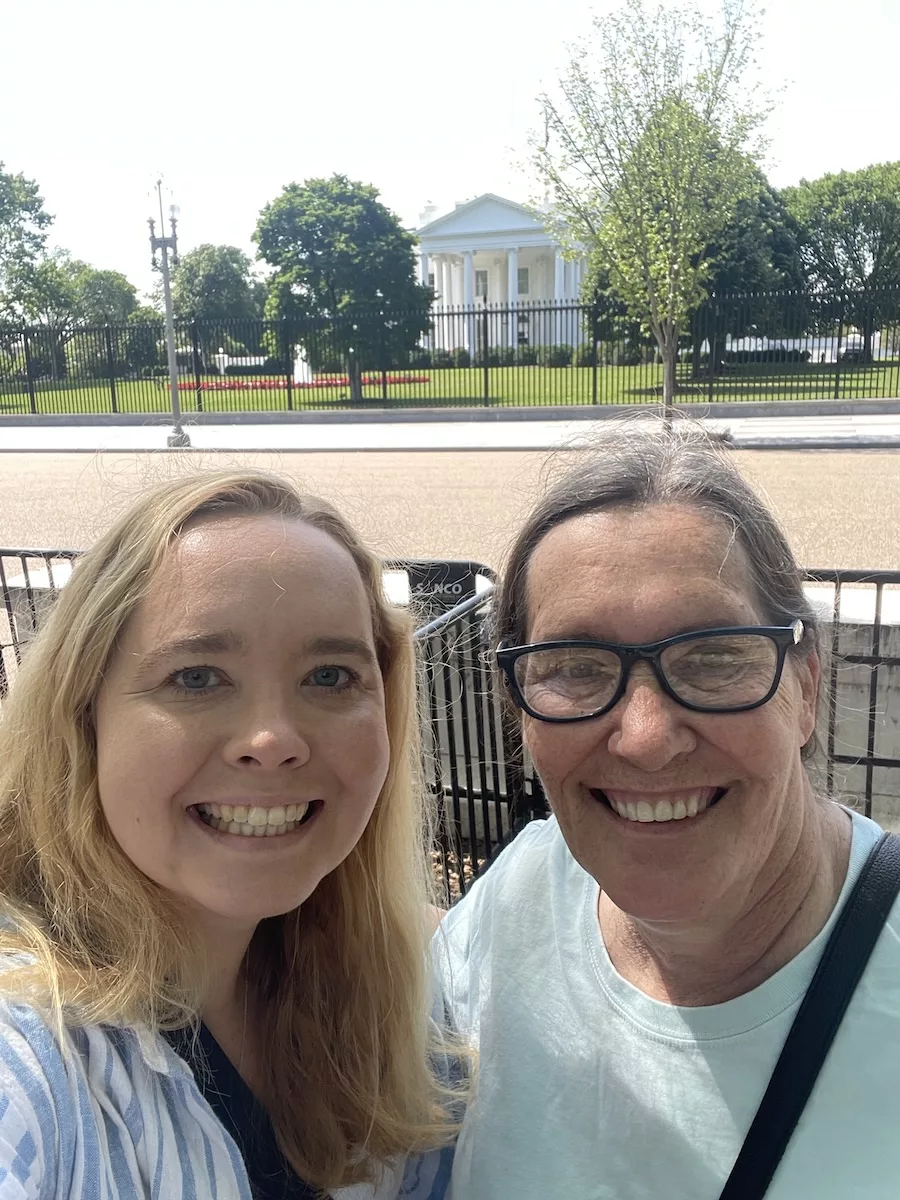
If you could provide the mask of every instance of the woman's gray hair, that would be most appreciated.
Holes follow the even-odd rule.
[[[669,428],[659,418],[643,417],[603,421],[587,448],[576,450],[576,461],[549,488],[532,511],[511,548],[494,607],[495,640],[514,645],[524,644],[528,637],[527,586],[530,561],[539,543],[553,528],[579,515],[617,508],[636,508],[675,504],[692,506],[727,527],[745,552],[752,587],[765,621],[784,627],[800,617],[806,636],[791,652],[802,658],[820,647],[820,622],[803,589],[803,574],[775,517],[737,470],[727,444],[697,421],[679,419]]]

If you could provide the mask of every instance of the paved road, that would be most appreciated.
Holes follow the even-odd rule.
[[[547,473],[566,461],[566,452],[474,450],[470,451],[266,453],[262,452],[168,453],[8,453],[0,455],[0,546],[85,547],[110,523],[119,510],[146,487],[191,467],[251,464],[279,470],[334,501],[349,516],[378,552],[385,556],[473,557],[499,567],[506,545]],[[802,563],[826,567],[900,569],[900,451],[803,451],[736,451],[736,458],[753,483],[770,498]]]

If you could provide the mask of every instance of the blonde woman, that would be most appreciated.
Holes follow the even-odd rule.
[[[412,651],[406,618],[384,601],[379,566],[337,512],[266,473],[228,472],[193,476],[164,486],[138,503],[81,561],[16,679],[0,728],[0,966],[0,1198],[51,1197],[278,1200],[327,1194],[438,1196],[445,1167],[439,1152],[413,1162],[402,1185],[402,1157],[448,1143],[450,1132],[425,979],[427,883],[415,736]]]

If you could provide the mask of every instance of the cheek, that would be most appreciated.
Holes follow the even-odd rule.
[[[602,748],[604,740],[602,730],[589,728],[590,722],[583,725],[556,726],[526,717],[523,723],[523,741],[539,775],[544,782],[563,781],[585,761]]]

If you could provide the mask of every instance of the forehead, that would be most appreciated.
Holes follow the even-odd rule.
[[[221,622],[233,626],[281,618],[313,620],[321,624],[351,623],[371,626],[369,602],[360,573],[349,551],[326,533],[300,520],[269,516],[228,516],[202,519],[184,528],[167,551],[135,616],[135,626],[151,635],[162,625],[169,637],[175,625]]]
[[[635,509],[622,508],[581,515],[556,526],[538,544],[529,562],[525,588],[530,640],[583,634],[624,641],[650,641],[685,629],[724,624],[758,623],[763,617],[752,587],[746,554],[730,528],[722,521],[690,506],[661,505]]]

